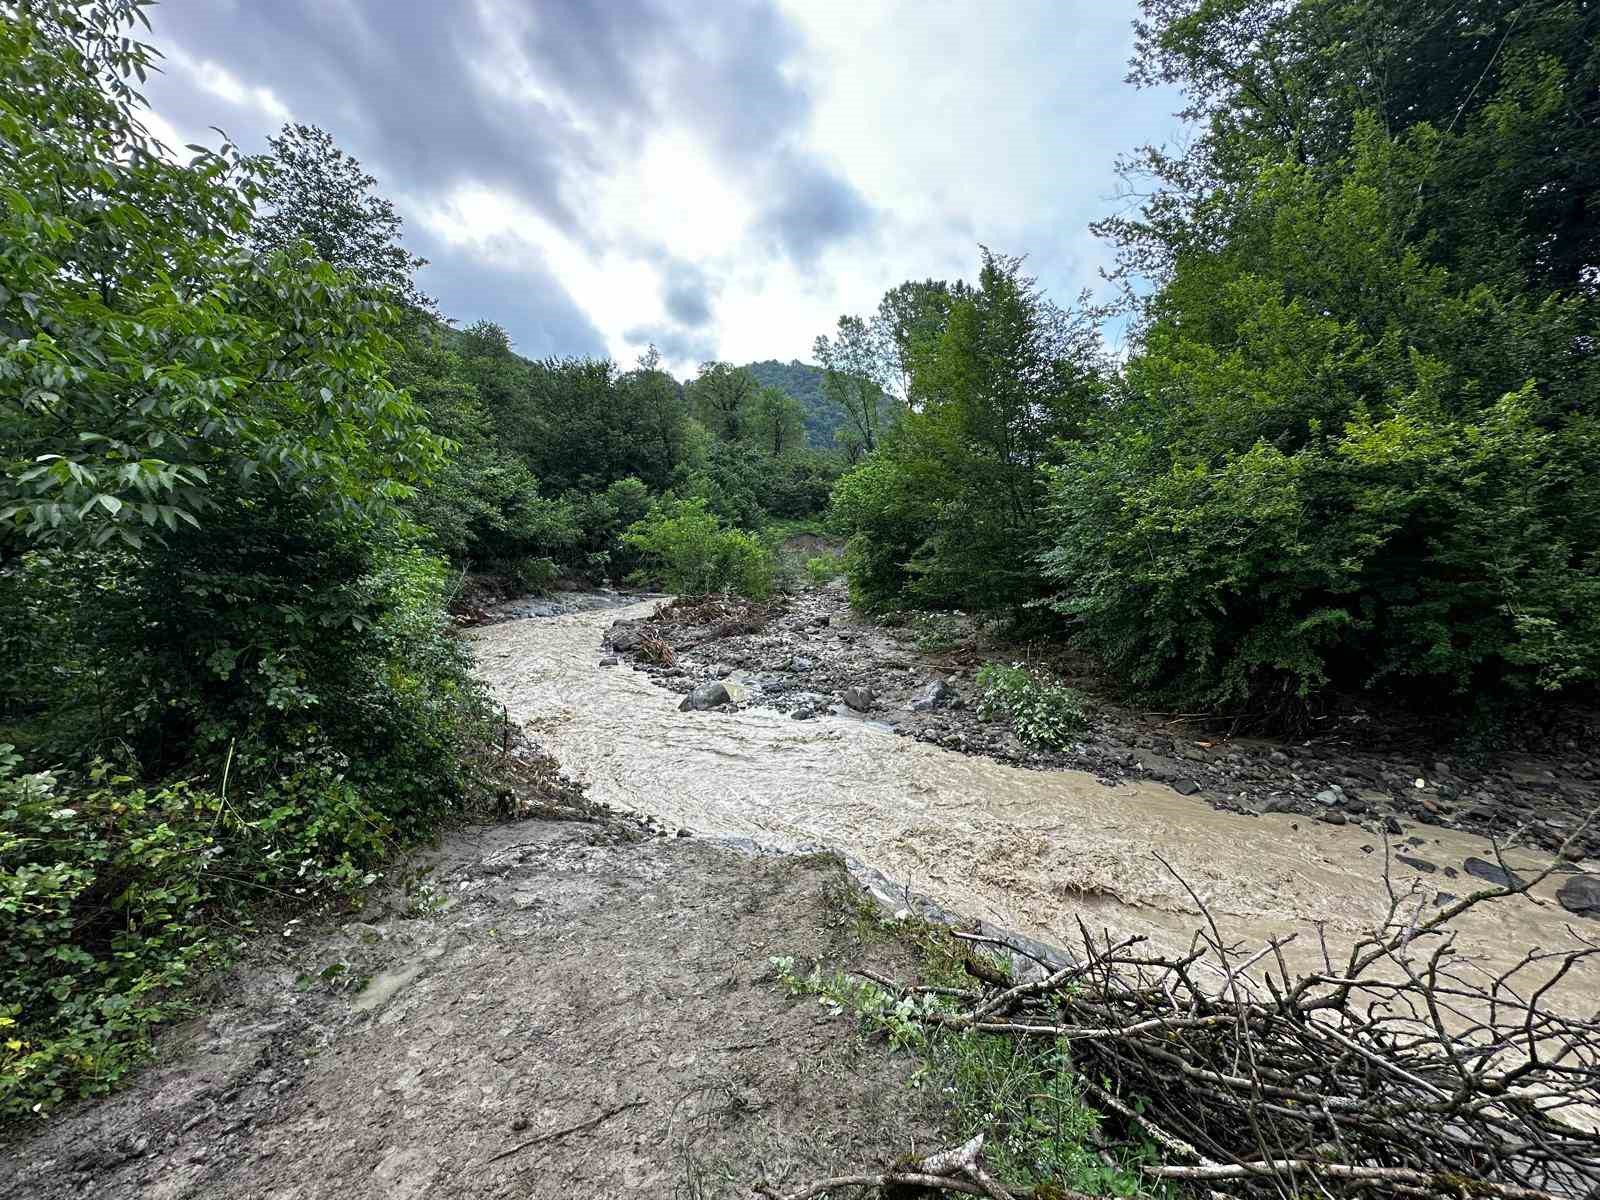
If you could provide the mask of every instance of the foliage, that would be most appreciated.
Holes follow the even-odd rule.
[[[685,595],[729,591],[755,599],[763,599],[772,592],[774,565],[772,551],[757,537],[742,530],[724,528],[702,499],[659,501],[645,518],[629,527],[621,540],[641,553],[645,562],[644,573],[660,581],[667,590]]]
[[[976,678],[979,689],[978,715],[985,719],[1007,719],[1020,739],[1030,744],[1058,749],[1088,728],[1087,702],[1079,693],[1021,665],[990,662],[981,667]]]
[[[1052,545],[1042,563],[1082,641],[1135,684],[1187,704],[1260,706],[1269,715],[1291,715],[1326,687],[1390,687],[1475,702],[1589,684],[1599,671],[1600,489],[1591,470],[1600,429],[1591,398],[1600,393],[1595,302],[1588,296],[1507,292],[1434,263],[1410,235],[1416,191],[1434,159],[1427,144],[1388,135],[1362,118],[1346,155],[1329,174],[1291,163],[1268,164],[1239,181],[1225,237],[1212,248],[1179,253],[1163,290],[1152,299],[1142,347],[1126,366],[1126,397],[1052,475]]]
[[[736,443],[745,439],[751,420],[750,407],[760,388],[752,374],[729,363],[712,361],[702,364],[697,378],[687,386],[686,391],[696,416],[707,430],[720,442]]]
[[[0,25],[0,142],[0,279],[0,526],[40,543],[140,546],[155,531],[194,527],[225,490],[261,485],[292,489],[352,518],[389,512],[440,449],[415,421],[412,406],[382,375],[390,310],[328,265],[308,261],[299,249],[260,259],[239,252],[259,186],[254,166],[227,147],[181,166],[164,158],[137,118],[137,101],[123,80],[149,69],[149,48],[70,14],[73,6],[43,5],[38,16]],[[112,3],[106,20],[132,20],[133,6]]]
[[[908,602],[981,611],[1019,605],[1037,594],[1043,492],[1041,468],[1060,452],[1061,441],[1078,436],[1102,389],[1097,337],[1087,319],[1056,310],[1021,271],[1020,260],[985,253],[978,286],[950,292],[946,320],[937,337],[926,327],[908,344],[916,404],[885,438],[882,450],[840,480],[833,497],[835,522],[851,538],[852,586],[861,601],[876,608]]]
[[[844,572],[843,556],[835,552],[810,556],[805,563],[806,571],[812,583],[818,586],[823,586],[840,577]]]
[[[10,746],[0,745],[0,1121],[44,1112],[73,1096],[104,1093],[140,1058],[153,1026],[176,1011],[175,990],[213,959],[220,946],[197,910],[210,897],[209,860],[215,845],[205,823],[220,811],[220,797],[178,783],[152,792],[98,764],[81,789],[68,794],[53,773],[18,774]]]
[[[835,435],[850,462],[876,451],[886,424],[887,408],[884,392],[884,368],[880,353],[880,345],[869,323],[856,316],[843,315],[839,319],[834,337],[818,336],[813,351],[824,369],[823,392],[829,403],[845,417]]]
[[[418,311],[433,313],[436,305],[418,289],[413,276],[427,262],[400,247],[402,221],[391,202],[376,191],[377,180],[361,168],[359,162],[339,148],[327,132],[312,125],[288,123],[268,142],[271,152],[258,160],[261,176],[259,200],[250,235],[252,244],[265,255],[292,251],[301,243],[308,243],[315,257],[345,272],[374,294]]]
[[[774,360],[764,360],[747,364],[742,368],[753,376],[759,385],[778,389],[798,401],[802,411],[807,443],[814,450],[826,451],[838,446],[836,433],[844,417],[827,399],[823,391],[824,372],[820,367],[795,360],[785,363]]]
[[[0,27],[0,259],[1,607],[6,613],[0,723],[22,731],[23,763],[7,753],[0,781],[0,1005],[15,1034],[0,1040],[0,1110],[12,1117],[110,1086],[221,945],[210,918],[225,910],[236,925],[260,893],[286,897],[359,888],[397,846],[430,835],[478,795],[466,752],[486,732],[488,711],[443,614],[446,565],[417,545],[405,512],[446,451],[390,372],[402,323],[374,286],[294,245],[261,254],[248,246],[260,167],[225,148],[180,165],[161,154],[140,125],[130,80],[148,71],[154,51],[122,33],[141,15],[132,0],[35,4]],[[497,487],[525,537],[538,499],[512,463]],[[471,394],[442,383],[436,410],[471,430]],[[475,520],[437,523],[465,539],[493,534],[483,492]]]

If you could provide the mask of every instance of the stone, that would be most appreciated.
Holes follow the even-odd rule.
[[[1285,796],[1271,796],[1263,803],[1261,811],[1265,813],[1292,813],[1296,811],[1296,804],[1293,798]]]
[[[607,656],[600,659],[598,666],[602,668],[609,668],[619,666],[619,659],[615,656]]]
[[[1280,766],[1287,766],[1290,762],[1289,756],[1284,752],[1280,750],[1273,750],[1269,756],[1269,760],[1273,765]]]
[[[795,673],[804,673],[813,670],[815,666],[814,660],[808,657],[800,655],[795,655],[788,660],[783,669]]]
[[[631,651],[639,646],[642,634],[637,622],[627,621],[617,621],[611,626],[606,636],[606,641],[615,649],[621,651]]]
[[[1172,782],[1171,787],[1181,795],[1190,796],[1199,793],[1201,789],[1198,783],[1192,779],[1186,778],[1180,778]]]
[[[791,719],[798,720],[806,720],[815,719],[817,715],[814,709],[807,707],[802,707],[795,710],[791,713]]]
[[[1333,787],[1317,792],[1313,798],[1316,802],[1325,806],[1334,806],[1340,799],[1343,793]]]
[[[1519,888],[1525,886],[1524,881],[1513,873],[1507,871],[1498,865],[1476,857],[1468,857],[1463,864],[1463,869],[1470,875],[1500,887]]]
[[[712,669],[712,673],[717,679],[724,680],[731,676],[733,670],[733,666],[723,663],[716,663]]]
[[[1437,865],[1426,860],[1405,854],[1396,855],[1398,861],[1423,873],[1431,874],[1437,871]]]
[[[867,712],[873,707],[874,695],[870,688],[857,686],[845,689],[841,694],[842,701],[850,708],[859,712]]]
[[[1342,825],[1346,824],[1348,819],[1344,813],[1336,809],[1329,809],[1319,815],[1318,819],[1323,822],[1332,825]]]
[[[731,698],[727,687],[721,681],[711,681],[697,686],[687,694],[679,706],[679,711],[702,711],[730,702]]]
[[[1600,874],[1582,873],[1570,877],[1557,892],[1557,899],[1566,910],[1577,915],[1600,919]]]
[[[921,712],[931,711],[939,707],[953,696],[953,690],[943,677],[935,677],[913,693],[911,699],[912,711]]]

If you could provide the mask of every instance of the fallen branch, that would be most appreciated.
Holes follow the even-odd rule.
[[[1025,948],[994,937],[957,933],[957,939],[1007,947],[1035,968],[1032,982],[977,978],[972,989],[934,989],[867,975],[892,992],[923,998],[914,1016],[935,1036],[993,1036],[1064,1043],[1083,1094],[1131,1139],[1155,1142],[1164,1162],[1140,1168],[1149,1179],[1194,1183],[1218,1198],[1432,1196],[1527,1200],[1600,1196],[1600,972],[1600,945],[1572,931],[1574,946],[1559,951],[1534,948],[1503,969],[1491,969],[1457,947],[1452,925],[1464,913],[1487,904],[1516,903],[1555,869],[1512,875],[1497,847],[1495,855],[1508,881],[1428,913],[1420,892],[1397,890],[1386,866],[1387,911],[1338,963],[1323,940],[1316,970],[1293,974],[1282,951],[1290,936],[1253,948],[1230,942],[1197,890],[1189,889],[1203,919],[1187,951],[1163,954],[1136,937],[1117,941],[1079,925],[1081,947],[1047,965]],[[991,1184],[968,1169],[929,1170],[939,1159],[877,1174],[842,1176],[781,1199],[803,1200],[834,1188],[911,1182],[959,1194],[996,1196]],[[1564,980],[1586,1010],[1554,1007],[1549,999]]]
[[[635,1100],[614,1106],[587,1120],[536,1136],[491,1157],[485,1161],[486,1165],[505,1159],[533,1146],[557,1140],[568,1135],[594,1128],[622,1112],[647,1105],[647,1101]]]

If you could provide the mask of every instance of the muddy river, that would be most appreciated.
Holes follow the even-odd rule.
[[[827,846],[843,851],[951,909],[1057,944],[1076,940],[1076,919],[1122,933],[1145,933],[1168,948],[1189,942],[1198,906],[1156,856],[1166,859],[1200,895],[1229,935],[1248,942],[1320,922],[1334,946],[1369,928],[1385,909],[1382,839],[1355,825],[1337,827],[1289,815],[1244,816],[1221,812],[1155,784],[1102,785],[1086,773],[1030,771],[933,747],[846,716],[801,722],[757,708],[733,714],[678,712],[678,698],[627,667],[599,667],[601,635],[614,619],[648,615],[651,604],[491,625],[472,634],[480,672],[509,711],[599,800],[705,834],[743,836],[773,847]],[[1532,895],[1476,908],[1461,919],[1459,946],[1488,965],[1512,961],[1529,947],[1563,948],[1576,944],[1571,918],[1553,899],[1559,876],[1540,885]],[[1394,862],[1391,876],[1402,891],[1416,890],[1425,914],[1441,890],[1463,895],[1484,885],[1466,875],[1445,877],[1469,856],[1494,858],[1486,840],[1421,826],[1426,846],[1400,848],[1441,868],[1430,873]],[[1573,997],[1600,995],[1600,980],[1592,971],[1565,989]],[[1513,849],[1505,858],[1516,869],[1535,871],[1547,859]],[[1315,935],[1307,934],[1292,957],[1309,966]]]

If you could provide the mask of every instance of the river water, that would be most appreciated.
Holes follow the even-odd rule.
[[[1321,923],[1334,949],[1370,927],[1385,909],[1383,841],[1357,826],[1337,827],[1289,815],[1245,816],[1221,812],[1155,784],[1105,786],[1084,773],[1030,771],[920,743],[858,719],[829,716],[802,722],[759,708],[732,714],[677,711],[678,697],[625,666],[599,667],[601,634],[616,619],[649,615],[651,604],[511,622],[473,631],[478,670],[504,704],[596,799],[705,834],[744,836],[778,849],[822,845],[845,852],[952,910],[1061,946],[1078,940],[1076,920],[1120,934],[1142,933],[1168,949],[1187,945],[1200,919],[1198,907],[1158,854],[1199,894],[1229,937],[1256,944],[1270,935],[1305,929],[1289,955],[1292,965],[1309,966],[1319,956],[1311,923]],[[1488,966],[1509,964],[1531,947],[1573,947],[1572,918],[1553,899],[1557,876],[1527,896],[1477,907],[1459,919],[1458,946]],[[1494,860],[1485,839],[1419,826],[1426,846],[1398,848],[1439,865],[1458,867],[1469,854]],[[1454,880],[1393,863],[1391,875],[1402,892],[1418,887],[1424,916],[1440,888],[1462,895],[1484,885],[1465,874]],[[1561,989],[1575,1000],[1600,995],[1600,976],[1586,967]],[[1535,871],[1547,858],[1511,850],[1505,860],[1516,869]]]

